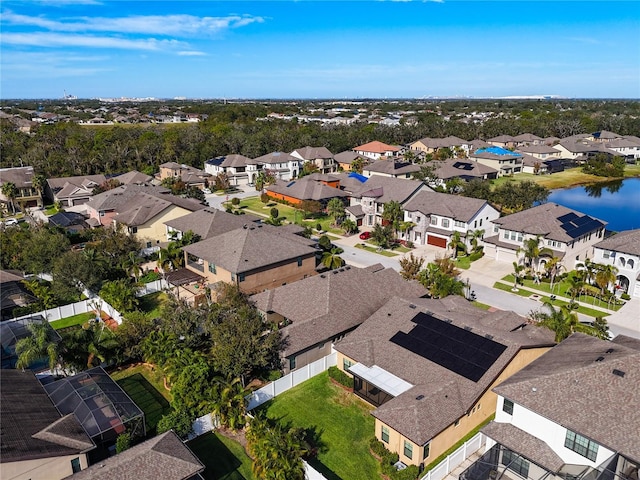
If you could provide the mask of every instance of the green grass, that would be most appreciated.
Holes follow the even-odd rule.
[[[172,399],[171,392],[164,388],[163,375],[161,370],[156,367],[152,368],[150,365],[142,364],[134,365],[110,373],[110,376],[117,381],[139,374],[146,379],[147,382],[152,385],[155,390],[169,403]]]
[[[168,301],[168,295],[164,292],[156,292],[139,298],[139,310],[145,313],[148,318],[156,318],[160,317],[163,305]]]
[[[45,207],[44,212],[46,216],[51,216],[57,213],[59,211],[54,204],[49,206]]]
[[[96,318],[96,314],[93,312],[87,312],[68,317],[54,321],[50,322],[50,325],[56,330],[82,325],[88,321]]]
[[[170,405],[166,398],[140,373],[135,373],[131,375],[117,380],[118,385],[124,390],[144,413],[147,430],[147,435],[152,436],[156,434],[156,427],[160,419],[171,411]]]
[[[361,249],[374,253],[389,257],[394,257],[399,255],[397,254],[384,249],[379,251],[378,250],[379,247],[369,246],[368,245],[359,243],[355,245],[355,247]]]
[[[468,256],[462,256],[464,257],[459,257],[455,260],[455,264],[456,268],[462,269],[466,270],[470,268],[471,262],[470,257]]]
[[[203,474],[205,480],[254,480],[251,470],[252,462],[240,444],[222,435],[211,432],[200,436],[188,443],[189,447],[205,466],[205,470]]]
[[[374,420],[370,413],[373,408],[362,401],[357,397],[330,382],[327,371],[278,396],[261,408],[266,410],[267,416],[303,428],[314,428],[325,448],[321,449],[317,459],[310,460],[310,464],[330,480],[368,480],[380,478],[379,463],[369,452],[369,441],[374,435]]]

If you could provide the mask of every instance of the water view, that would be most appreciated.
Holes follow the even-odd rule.
[[[630,178],[609,183],[602,183],[552,191],[547,200],[584,213],[604,221],[608,222],[607,229],[613,231],[620,231],[640,228],[640,178]]]

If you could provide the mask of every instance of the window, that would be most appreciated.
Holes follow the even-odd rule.
[[[503,454],[501,463],[507,467],[510,470],[527,479],[529,470],[530,463],[521,457],[517,454],[505,448],[503,451]]]
[[[100,211],[99,214],[100,218],[101,217],[105,216],[105,212],[104,211]]]
[[[147,243],[146,241],[146,248],[151,248],[152,246],[152,242],[148,241]]]
[[[493,230],[493,232],[497,234],[498,232],[499,234],[499,227],[498,225],[494,225]]]
[[[596,460],[598,449],[598,444],[572,431],[568,430],[567,431],[565,442],[565,447],[593,461]]]
[[[136,234],[137,232],[137,226],[134,226],[129,228],[129,232],[132,234]]]
[[[427,459],[429,457],[430,453],[430,442],[423,446],[423,459]]]
[[[438,221],[437,218],[432,216],[430,222],[431,225],[437,225]]]
[[[81,470],[80,458],[78,457],[77,457],[73,459],[72,458],[71,463],[72,471],[74,474],[80,472]]]
[[[419,223],[421,221],[421,217],[420,216],[416,216],[416,223]]]
[[[454,427],[455,427],[459,426],[460,422],[460,419],[457,419],[454,423]]]
[[[345,371],[353,365],[354,365],[354,362],[346,358],[343,358],[343,370]]]
[[[502,408],[504,412],[510,415],[514,415],[513,414],[514,403],[511,401],[505,398],[503,402],[503,408]]]
[[[441,223],[443,227],[448,228],[450,223],[449,219],[445,219],[443,218]]]
[[[289,368],[290,370],[294,370],[296,367],[296,357],[294,356],[289,358]]]
[[[464,228],[466,224],[464,223],[466,222],[458,221],[454,221],[454,225],[455,227]]]
[[[218,274],[217,273],[216,265],[211,263],[210,262],[208,268],[209,272],[210,272],[214,274]]]
[[[383,442],[388,444],[389,442],[389,428],[383,425],[381,427],[381,439]]]
[[[244,282],[245,280],[245,275],[244,273],[240,273],[239,275],[238,273],[238,282]]]
[[[409,442],[406,439],[404,442],[404,456],[410,459],[412,459],[412,457],[413,445]]]
[[[231,273],[231,281],[234,282],[236,278],[236,275],[233,273]]]
[[[302,257],[297,257],[297,266],[300,267],[302,266]]]

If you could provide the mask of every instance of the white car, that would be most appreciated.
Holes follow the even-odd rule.
[[[8,218],[4,223],[5,226],[13,226],[18,225],[18,220],[14,218]]]

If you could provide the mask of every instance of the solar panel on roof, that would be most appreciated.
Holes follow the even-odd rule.
[[[439,320],[432,316],[421,312],[416,315],[412,321],[416,324],[409,333],[397,332],[389,341],[472,381],[477,382],[495,362],[506,349],[505,345],[444,321]]]

